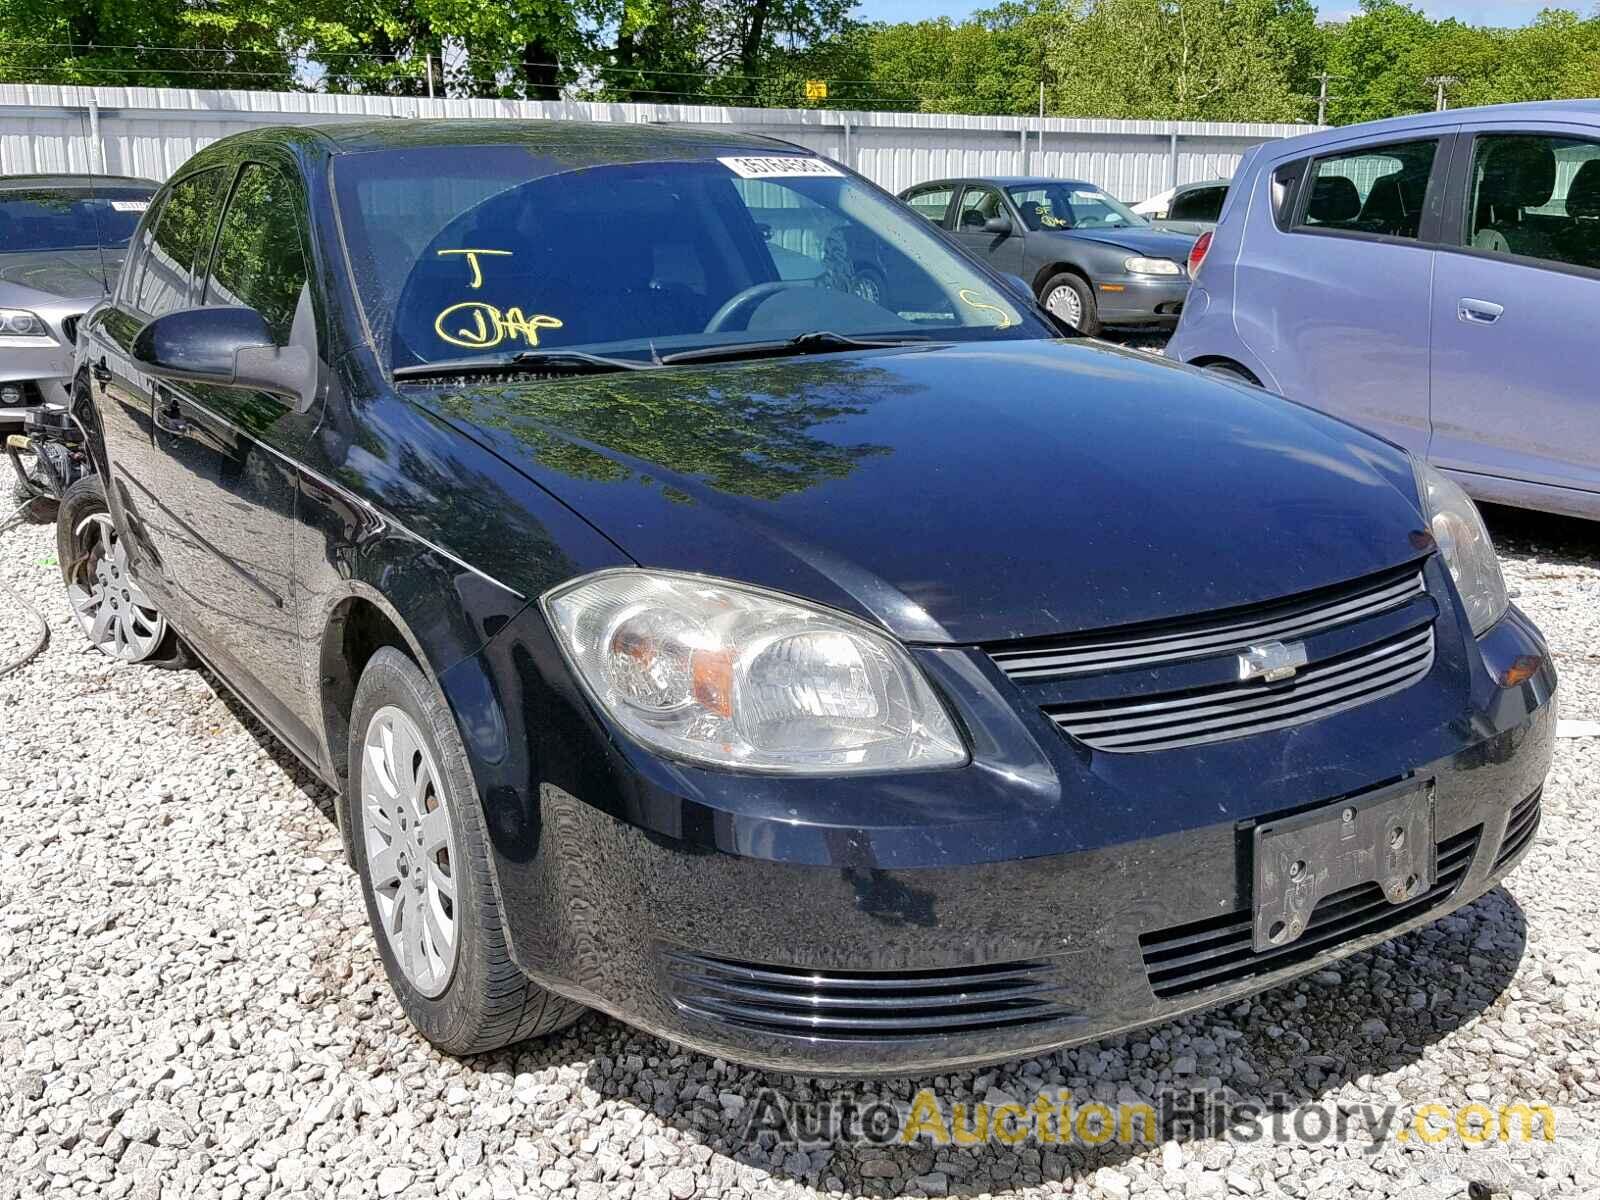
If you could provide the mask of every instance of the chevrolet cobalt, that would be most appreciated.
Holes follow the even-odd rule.
[[[1040,1053],[1251,993],[1440,917],[1495,885],[1531,843],[1552,746],[1555,676],[1540,633],[1508,600],[1484,525],[1462,492],[1388,442],[1247,385],[1069,338],[1010,283],[853,172],[788,144],[741,135],[604,124],[422,121],[249,132],[206,147],[165,184],[139,228],[114,298],[86,317],[75,397],[98,467],[63,498],[57,531],[72,604],[93,643],[127,661],[204,662],[330,785],[388,978],[414,1025],[445,1051],[475,1053],[562,1027],[590,1006],[707,1054],[804,1073],[904,1073]]]

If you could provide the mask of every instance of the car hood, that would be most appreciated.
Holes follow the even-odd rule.
[[[1083,342],[1020,341],[911,349],[436,390],[406,392],[557,496],[641,565],[710,574],[800,595],[872,618],[910,642],[971,643],[1105,627],[1253,603],[1357,577],[1416,557],[1422,526],[1409,459],[1387,442],[1262,391],[1140,354]]]
[[[120,270],[125,250],[121,247],[104,249],[32,251],[0,254],[0,288],[10,285],[54,298],[97,299],[107,293]]]
[[[1168,258],[1184,263],[1196,237],[1149,227],[1084,230],[1078,229],[1059,231],[1059,235],[1123,248],[1143,256]]]

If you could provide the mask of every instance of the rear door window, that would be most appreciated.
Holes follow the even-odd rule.
[[[203,260],[209,253],[228,176],[227,168],[213,168],[181,180],[172,187],[158,214],[140,277],[136,307],[145,314],[157,316],[198,302],[194,278],[197,259]]]
[[[1191,189],[1178,195],[1172,203],[1169,213],[1169,219],[1208,222],[1218,222],[1228,190],[1226,186]]]
[[[286,345],[308,279],[298,217],[300,195],[292,180],[281,169],[260,163],[245,164],[224,218],[205,292],[207,305],[241,305],[255,309],[264,317],[278,345]]]
[[[917,213],[936,225],[943,225],[948,215],[950,204],[954,194],[954,187],[937,187],[917,191],[910,194],[905,202]]]
[[[1314,161],[1301,226],[1308,229],[1354,233],[1415,240],[1419,235],[1428,183],[1439,144],[1437,138],[1366,148]]]
[[[962,196],[957,228],[966,231],[982,231],[985,223],[993,217],[1004,215],[1005,211],[1000,195],[994,188],[967,186]]]
[[[1475,138],[1462,239],[1474,249],[1600,271],[1600,142],[1548,135],[1494,134]]]

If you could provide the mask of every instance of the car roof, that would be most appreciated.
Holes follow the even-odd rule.
[[[1339,126],[1270,143],[1275,160],[1283,149],[1291,151],[1313,148],[1334,141],[1404,132],[1420,128],[1435,128],[1460,122],[1483,119],[1528,120],[1560,118],[1586,118],[1600,123],[1600,98],[1570,100],[1526,102],[1433,111],[1352,125]]]
[[[160,186],[156,181],[135,177],[87,174],[36,174],[24,175],[0,176],[0,190],[83,189],[99,186],[123,188],[136,187],[146,188],[153,192]]]
[[[963,176],[932,180],[911,186],[922,187],[931,184],[946,184],[979,183],[1006,187],[1031,185],[1062,184],[1073,186],[1094,187],[1098,186],[1084,180],[1047,176],[997,176]]]
[[[326,138],[334,154],[358,153],[385,149],[496,144],[520,144],[558,154],[581,142],[591,160],[636,161],[639,154],[654,149],[671,158],[711,156],[718,150],[799,152],[813,156],[813,151],[775,137],[717,129],[633,123],[529,119],[440,119],[394,119],[314,124],[294,127]]]
[[[1216,177],[1212,179],[1192,181],[1177,185],[1175,188],[1171,189],[1176,195],[1191,190],[1221,186],[1226,187],[1231,185],[1231,178]]]

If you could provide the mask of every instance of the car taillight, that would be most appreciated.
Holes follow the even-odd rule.
[[[1209,250],[1213,236],[1212,231],[1205,231],[1198,237],[1189,254],[1187,262],[1187,270],[1191,280],[1195,277]]]

